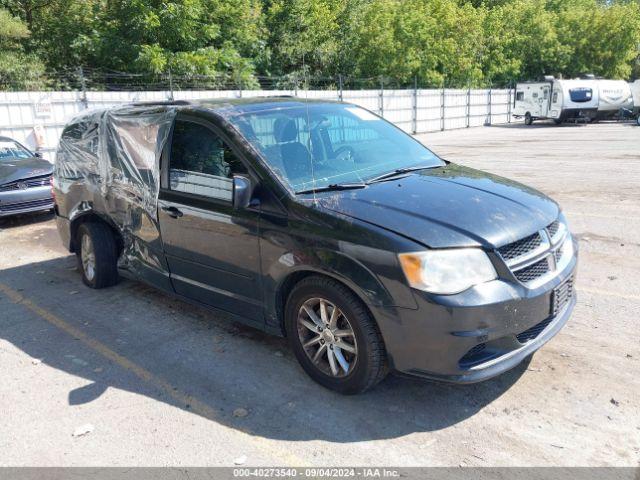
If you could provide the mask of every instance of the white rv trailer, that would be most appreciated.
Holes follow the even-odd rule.
[[[636,117],[636,122],[640,127],[640,79],[639,79],[629,84],[631,90],[633,101],[633,112]]]
[[[596,80],[598,88],[598,104],[597,119],[604,119],[611,118],[618,115],[622,109],[633,110],[634,106],[634,101],[631,86],[628,82],[621,80],[615,80],[599,79]]]
[[[640,112],[640,78],[629,84],[632,96],[633,102],[633,109],[636,113]]]
[[[513,113],[516,118],[524,117],[525,123],[529,125],[538,119],[551,119],[557,124],[570,119],[583,119],[589,121],[596,117],[598,104],[598,92],[596,82],[591,79],[572,79],[568,80],[546,77],[543,82],[526,82],[517,84],[513,107]]]

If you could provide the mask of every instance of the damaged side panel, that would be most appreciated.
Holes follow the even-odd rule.
[[[88,112],[76,117],[65,129],[60,140],[54,170],[54,189],[57,193],[59,224],[69,229],[68,233],[61,232],[70,250],[74,249],[74,232],[77,225],[93,215],[102,219],[112,226],[120,242],[119,268],[130,271],[134,275],[154,284],[171,289],[166,261],[163,257],[157,211],[157,204],[160,181],[160,157],[167,141],[176,112],[175,107],[137,106]]]

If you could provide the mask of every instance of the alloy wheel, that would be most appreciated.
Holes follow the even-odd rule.
[[[96,262],[94,249],[92,240],[91,240],[90,236],[86,234],[82,236],[81,245],[81,259],[84,272],[85,276],[89,281],[93,281],[95,274]]]
[[[345,377],[352,372],[356,364],[358,356],[358,349],[354,331],[349,321],[345,315],[335,304],[323,298],[314,297],[307,300],[303,303],[298,312],[297,325],[299,339],[307,356],[316,367],[324,373],[333,377]]]

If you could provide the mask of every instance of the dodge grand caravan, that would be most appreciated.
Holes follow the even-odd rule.
[[[286,98],[263,98],[131,105],[86,113],[72,120],[63,131],[54,171],[57,226],[66,247],[77,255],[83,282],[92,289],[113,286],[121,275],[137,279],[195,303],[229,312],[243,322],[274,334],[285,335],[304,370],[317,382],[341,393],[358,393],[373,387],[391,370],[420,377],[462,383],[482,381],[514,367],[553,337],[565,324],[575,304],[574,281],[577,262],[577,247],[558,204],[539,192],[516,182],[444,161],[406,133],[371,112],[349,104]]]

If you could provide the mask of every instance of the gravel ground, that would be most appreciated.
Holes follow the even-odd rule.
[[[579,300],[572,318],[562,332],[527,363],[494,380],[470,386],[456,386],[390,377],[370,394],[345,398],[322,389],[307,378],[282,340],[239,325],[224,316],[190,306],[135,282],[125,281],[113,288],[93,292],[83,286],[73,258],[60,245],[51,215],[34,215],[0,222],[0,466],[129,466],[216,466],[247,465],[298,466],[372,465],[385,466],[575,466],[637,466],[640,458],[640,343],[640,127],[612,124],[564,126],[516,124],[421,135],[421,140],[447,159],[516,179],[540,189],[560,202],[580,243]]]

